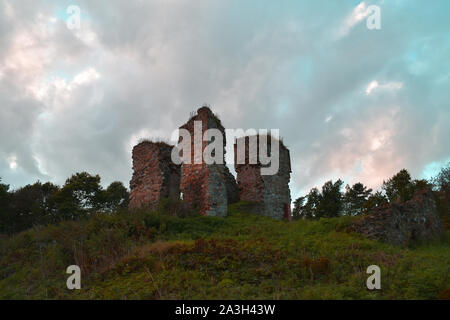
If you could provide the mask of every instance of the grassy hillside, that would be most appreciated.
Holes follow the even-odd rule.
[[[97,215],[88,220],[34,228],[10,238],[0,238],[0,299],[260,299],[425,299],[448,298],[450,289],[450,233],[436,243],[406,248],[395,247],[366,239],[346,230],[353,218],[346,217],[316,221],[283,222],[250,214],[248,204],[240,203],[230,208],[230,216],[226,218],[202,217],[177,218],[146,212],[133,214]],[[382,273],[382,291],[370,291],[366,289],[366,268],[373,264],[380,265]],[[82,269],[82,290],[69,291],[66,287],[66,267],[77,263]]]

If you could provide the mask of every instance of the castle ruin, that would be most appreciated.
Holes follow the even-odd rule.
[[[218,118],[212,112],[208,107],[201,107],[197,112],[187,123],[180,127],[180,129],[186,129],[194,139],[191,139],[191,148],[190,163],[182,163],[181,170],[181,177],[180,190],[183,195],[183,200],[189,205],[199,210],[203,215],[218,216],[226,216],[228,204],[239,201],[236,181],[225,164],[225,155],[224,148],[226,141],[225,129]],[[214,129],[218,129],[222,133],[223,139],[223,155],[222,164],[206,164],[203,158],[203,152],[209,143],[203,140],[204,132],[208,129]],[[196,121],[201,122],[201,149],[199,153],[200,159],[195,158],[195,145],[194,125]]]
[[[278,172],[273,175],[261,175],[261,169],[264,165],[261,162],[259,150],[261,135],[250,137],[248,136],[237,139],[234,145],[235,157],[235,168],[237,175],[237,180],[240,200],[251,201],[257,203],[257,210],[263,215],[279,219],[285,218],[290,220],[291,216],[291,212],[290,208],[291,200],[289,185],[291,169],[290,154],[288,150],[281,141],[274,139],[279,145],[279,165]],[[253,137],[257,142],[256,156],[253,162],[250,156],[250,151],[249,142]],[[243,161],[238,161],[238,147],[241,142],[244,153]],[[271,145],[272,137],[269,136],[265,137],[267,143],[267,153],[271,153]]]
[[[173,147],[162,142],[157,142],[143,141],[134,147],[132,152],[133,164],[133,176],[130,185],[131,192],[129,205],[130,209],[137,209],[145,207],[155,208],[161,198],[179,198],[180,190],[179,184],[180,184],[181,169],[180,165],[174,164],[171,159],[171,155]]]
[[[246,151],[246,162],[242,164],[235,164],[237,175],[237,183],[225,163],[225,152],[226,138],[225,129],[218,118],[207,106],[198,109],[196,114],[192,115],[188,122],[180,127],[179,143],[182,143],[181,129],[185,130],[195,139],[191,139],[190,155],[183,155],[185,159],[189,157],[190,161],[183,161],[180,166],[172,162],[171,154],[174,147],[164,143],[142,142],[133,148],[133,175],[130,185],[130,209],[136,209],[146,207],[154,208],[162,198],[181,198],[190,207],[199,211],[202,215],[217,216],[223,217],[227,215],[228,205],[241,200],[251,201],[255,203],[260,214],[279,219],[285,218],[290,219],[290,195],[289,184],[291,168],[289,151],[281,142],[279,150],[279,171],[273,175],[261,175],[261,163],[252,164],[248,163],[248,147]],[[203,139],[204,133],[209,129],[218,129],[223,137],[223,156],[221,163],[207,164],[203,158],[203,152],[210,142]],[[196,135],[194,129],[199,127],[201,134]],[[200,150],[194,150],[200,144]],[[235,161],[236,159],[236,144],[235,146]],[[270,153],[270,140],[268,145]],[[248,137],[239,139],[247,139],[248,145]],[[179,157],[183,158],[182,152]]]
[[[402,203],[391,203],[385,204],[374,209],[369,214],[364,216],[352,224],[350,229],[371,239],[382,241],[390,244],[406,246],[418,241],[425,242],[438,238],[443,234],[443,225],[437,209],[435,198],[431,189],[426,188],[422,190],[417,191],[411,199]]]

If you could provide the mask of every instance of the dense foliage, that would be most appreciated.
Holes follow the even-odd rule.
[[[45,225],[67,220],[78,220],[99,212],[113,212],[127,207],[129,194],[121,182],[113,182],[104,190],[101,185],[99,176],[83,172],[75,174],[67,180],[64,185],[60,187],[49,182],[43,184],[39,182],[11,191],[8,185],[0,184],[0,233],[13,234],[37,225]]]
[[[317,188],[312,188],[307,195],[300,197],[294,201],[293,215],[294,219],[318,219],[322,217],[335,217],[344,215],[355,216],[368,213],[373,209],[389,202],[403,202],[411,199],[414,193],[425,188],[429,188],[433,189],[438,203],[438,209],[442,217],[448,217],[449,213],[449,207],[450,164],[447,164],[436,177],[432,181],[412,179],[408,171],[403,169],[383,183],[381,191],[372,192],[373,190],[365,186],[361,183],[357,183],[352,186],[347,185],[344,192],[341,191],[343,183],[340,179],[337,182],[329,181],[324,184],[321,191]]]

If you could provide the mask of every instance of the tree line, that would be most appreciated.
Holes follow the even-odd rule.
[[[12,234],[35,226],[55,223],[67,220],[78,220],[99,212],[111,213],[128,207],[129,192],[122,182],[113,182],[105,189],[100,185],[101,179],[99,175],[92,175],[86,172],[73,174],[62,187],[49,182],[45,183],[37,182],[12,191],[8,185],[3,184],[0,177],[0,234]]]
[[[346,185],[345,190],[342,190],[344,182],[340,179],[334,182],[332,180],[325,182],[321,189],[313,188],[305,195],[298,198],[294,201],[293,216],[294,219],[318,219],[322,217],[336,217],[344,215],[356,216],[368,213],[375,208],[391,202],[403,202],[411,199],[415,192],[427,188],[432,189],[437,201],[438,209],[441,214],[448,215],[449,208],[450,176],[450,164],[446,164],[437,176],[429,181],[424,179],[413,179],[407,170],[403,169],[387,180],[383,182],[381,190],[376,192],[359,182],[352,185]]]
[[[77,220],[85,218],[97,213],[113,213],[128,208],[129,193],[126,187],[120,182],[113,182],[105,190],[100,183],[101,179],[99,175],[92,175],[86,172],[73,174],[61,187],[50,182],[44,183],[39,182],[14,190],[0,180],[0,234],[13,234],[38,225],[52,224],[67,220]],[[327,181],[320,190],[316,188],[311,189],[307,195],[299,197],[294,202],[293,219],[318,219],[322,217],[336,217],[344,215],[356,216],[368,213],[375,208],[391,202],[403,202],[411,199],[415,192],[430,187],[434,193],[439,212],[445,223],[450,224],[449,210],[450,206],[450,163],[443,167],[438,175],[429,181],[413,179],[407,170],[403,169],[383,183],[381,190],[376,192],[361,183],[357,183],[351,186],[347,185],[343,191],[343,182],[340,178],[335,182]]]

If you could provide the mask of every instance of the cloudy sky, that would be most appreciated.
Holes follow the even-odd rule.
[[[220,116],[226,128],[278,128],[291,152],[293,169],[291,186],[294,198],[329,179],[343,178],[348,184],[360,181],[374,188],[401,168],[407,168],[415,177],[429,177],[450,158],[450,0],[333,1],[209,0],[104,0],[0,0],[0,178],[14,188],[40,180],[62,184],[73,172],[84,171],[100,174],[105,185],[117,179],[128,185],[131,175],[131,148],[142,137],[169,138],[173,130],[188,120],[188,114],[206,102]],[[381,30],[367,29],[368,7],[376,4],[381,10]],[[81,9],[80,29],[68,28],[72,15],[66,11],[73,4]]]

